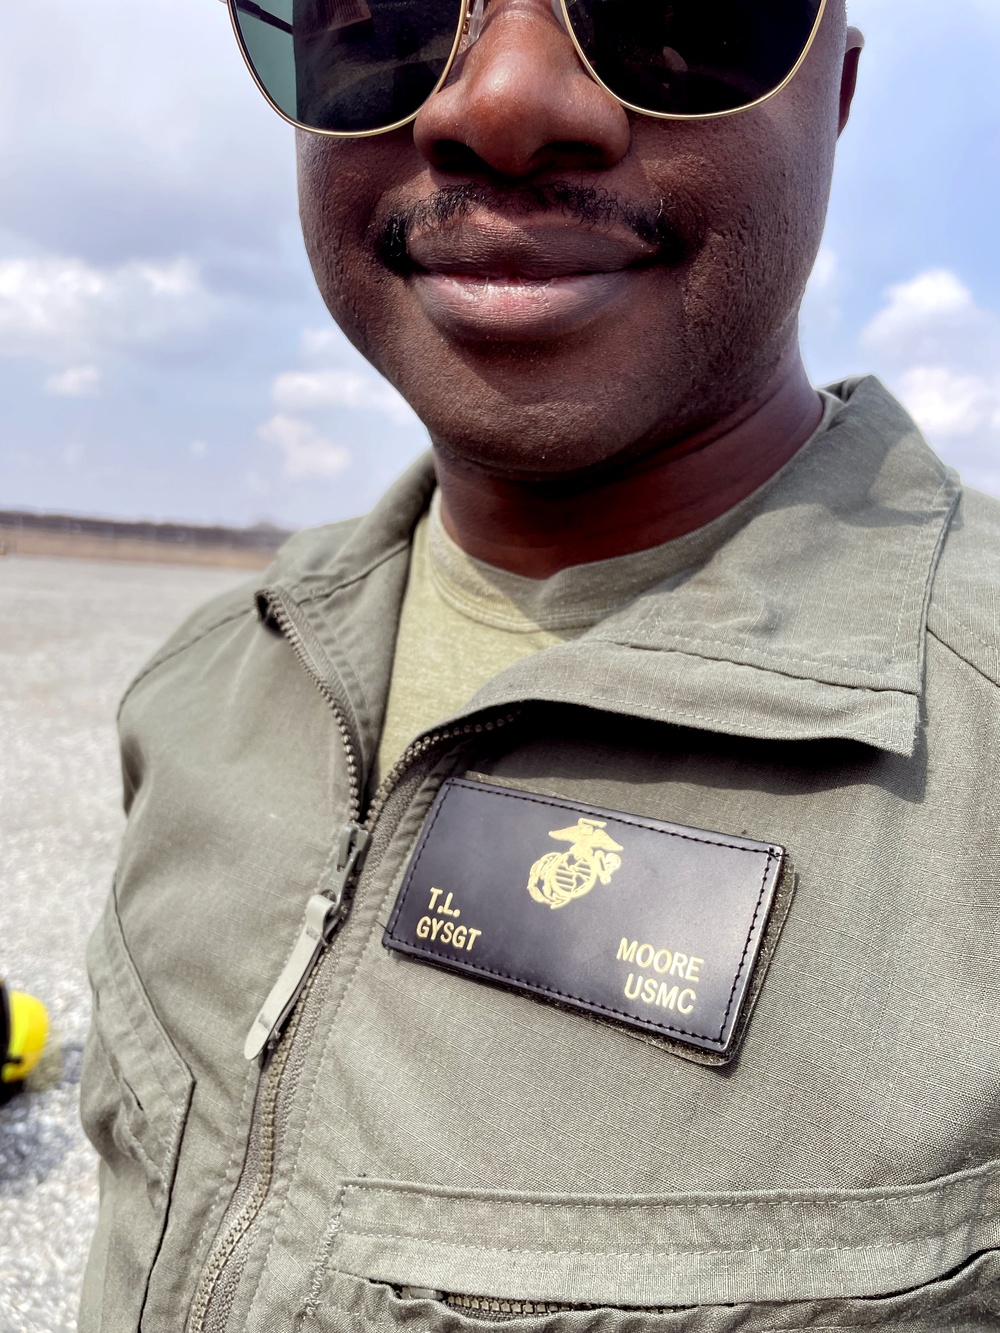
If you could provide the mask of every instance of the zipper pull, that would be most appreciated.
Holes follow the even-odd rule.
[[[337,925],[345,891],[352,877],[359,872],[370,840],[370,833],[352,821],[344,827],[340,837],[335,865],[323,892],[312,895],[308,902],[299,935],[283,969],[254,1021],[245,1043],[244,1054],[248,1061],[257,1058],[265,1048],[276,1044],[320,956],[332,937]]]

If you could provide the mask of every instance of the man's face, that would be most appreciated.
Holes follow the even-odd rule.
[[[491,0],[481,38],[457,61],[448,83],[405,129],[365,139],[340,140],[298,133],[301,212],[307,248],[322,295],[339,326],[414,406],[440,450],[496,474],[528,478],[579,472],[640,455],[718,421],[762,389],[795,340],[798,305],[820,241],[840,120],[846,32],[842,4],[833,0],[805,65],[783,91],[754,109],[716,120],[666,121],[627,112],[587,74],[547,0]]]

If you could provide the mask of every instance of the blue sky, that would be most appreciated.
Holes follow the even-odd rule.
[[[245,524],[264,518],[296,527],[362,511],[426,442],[420,423],[334,329],[312,284],[297,228],[291,132],[265,105],[241,66],[223,5],[207,0],[136,5],[134,0],[38,0],[7,8],[0,76],[0,506]],[[937,449],[972,483],[1000,495],[1000,4],[995,0],[853,0],[852,17],[868,34],[855,116],[842,144],[827,234],[804,310],[804,343],[810,370],[818,383],[867,370],[881,374],[917,416]]]

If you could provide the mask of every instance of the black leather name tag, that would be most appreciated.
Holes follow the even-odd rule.
[[[449,779],[443,785],[429,813],[382,942],[387,947],[444,968],[558,1003],[660,1037],[679,1053],[703,1062],[723,1063],[734,1057],[787,908],[791,885],[783,848],[466,779]]]

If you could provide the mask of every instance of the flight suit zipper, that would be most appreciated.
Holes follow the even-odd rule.
[[[214,1243],[196,1290],[189,1317],[187,1333],[223,1333],[227,1318],[212,1319],[213,1297],[241,1241],[246,1237],[267,1198],[273,1173],[276,1143],[275,1109],[302,1013],[321,961],[346,920],[353,895],[349,891],[362,872],[376,824],[394,790],[416,760],[446,742],[498,729],[514,721],[520,710],[509,710],[487,721],[460,723],[420,737],[405,750],[376,791],[363,822],[360,748],[349,721],[349,705],[316,663],[322,647],[313,644],[311,630],[296,618],[296,603],[280,588],[262,590],[258,597],[292,648],[298,660],[332,710],[344,745],[350,789],[350,818],[340,832],[330,868],[308,902],[298,936],[280,974],[255,1019],[244,1045],[247,1060],[262,1058],[263,1066],[252,1118],[251,1135],[254,1181],[241,1178],[237,1191],[244,1201]]]
[[[598,1306],[521,1299],[478,1296],[405,1288],[399,1294],[404,1298],[436,1299],[449,1309],[458,1311],[470,1321],[486,1323],[505,1323],[519,1318],[562,1313],[576,1313],[600,1309]],[[616,1307],[621,1311],[645,1315],[663,1315],[677,1313],[682,1307]]]

